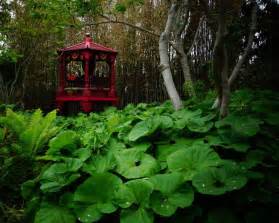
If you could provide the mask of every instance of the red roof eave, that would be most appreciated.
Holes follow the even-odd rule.
[[[93,41],[90,37],[86,37],[84,41],[80,43],[67,47],[63,48],[58,50],[58,52],[73,51],[84,50],[88,49],[94,51],[104,52],[111,53],[117,53],[117,51],[111,48],[106,47],[99,44],[93,42]]]

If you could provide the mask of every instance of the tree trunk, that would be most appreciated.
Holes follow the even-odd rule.
[[[257,4],[254,0],[253,4],[254,4],[251,15],[251,22],[250,31],[247,44],[242,55],[239,56],[240,59],[239,59],[234,68],[228,80],[228,85],[229,89],[230,89],[237,76],[238,75],[241,68],[245,61],[246,61],[250,51],[251,51],[252,47],[253,40],[255,31],[257,26]],[[213,105],[212,106],[213,109],[220,107],[221,103],[219,96],[218,98],[216,98]]]
[[[228,79],[228,54],[226,46],[224,44],[223,48],[224,60],[223,68],[221,76],[222,82],[221,87],[222,85],[222,99],[220,107],[220,117],[222,118],[226,116],[227,116],[228,112],[229,99],[230,95],[230,89]]]
[[[168,18],[166,24],[165,29],[162,33],[160,37],[159,44],[160,66],[161,71],[164,81],[165,86],[167,90],[168,95],[175,109],[175,110],[179,110],[183,105],[180,97],[175,86],[172,76],[172,72],[171,72],[169,59],[168,52],[168,47],[171,30],[174,24],[175,18],[176,13],[178,9],[178,5],[175,3],[173,3],[170,9],[168,14]]]

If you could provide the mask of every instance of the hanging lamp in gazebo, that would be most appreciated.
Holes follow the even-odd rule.
[[[101,45],[93,42],[93,41],[89,34],[86,35],[83,42],[58,50],[59,56],[59,86],[57,90],[56,99],[57,106],[59,110],[63,110],[65,103],[72,102],[78,102],[83,112],[88,112],[92,111],[93,105],[104,102],[109,103],[113,105],[117,105],[118,99],[116,95],[116,86],[115,82],[116,74],[115,63],[117,52],[113,49]]]

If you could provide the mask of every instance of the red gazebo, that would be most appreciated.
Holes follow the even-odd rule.
[[[84,41],[80,43],[58,50],[59,56],[59,87],[56,96],[56,101],[58,109],[62,111],[66,103],[71,102],[75,102],[79,103],[81,108],[84,112],[88,112],[92,111],[94,103],[106,102],[117,106],[118,99],[116,95],[115,78],[116,74],[115,67],[115,63],[117,52],[113,49],[101,45],[93,42],[93,41],[89,34],[86,34]]]

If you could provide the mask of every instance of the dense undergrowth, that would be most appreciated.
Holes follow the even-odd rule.
[[[0,119],[0,222],[70,223],[79,222],[110,222],[133,223],[168,222],[237,223],[278,222],[279,188],[279,150],[278,146],[279,120],[279,95],[273,92],[240,90],[234,93],[231,102],[229,116],[222,120],[210,109],[211,99],[198,103],[194,101],[185,101],[185,109],[175,112],[168,102],[161,105],[129,105],[122,110],[110,108],[101,113],[81,114],[75,117],[57,117],[55,111],[44,116],[40,110],[33,112],[14,112],[8,107]]]

